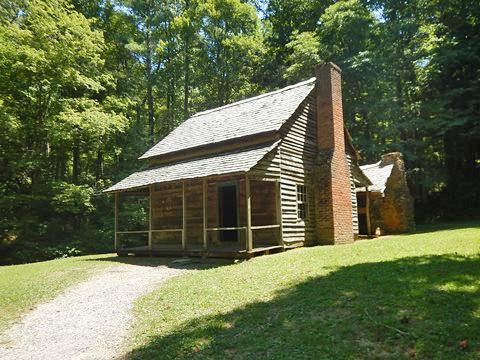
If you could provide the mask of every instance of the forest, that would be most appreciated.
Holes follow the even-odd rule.
[[[192,114],[295,83],[313,76],[315,64],[331,61],[342,67],[345,121],[364,163],[376,162],[383,153],[400,150],[405,156],[410,186],[415,199],[417,222],[427,222],[480,217],[480,4],[477,0],[78,0],[0,0],[0,263],[16,263],[111,250],[113,242],[113,198],[102,192],[107,186],[146,165],[137,158]]]

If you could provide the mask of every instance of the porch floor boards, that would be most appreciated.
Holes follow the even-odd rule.
[[[283,245],[274,245],[272,246],[261,246],[253,248],[251,251],[246,251],[245,249],[241,249],[229,247],[217,247],[204,249],[201,247],[188,248],[184,250],[180,248],[156,248],[150,249],[146,246],[116,249],[119,256],[126,256],[130,255],[137,256],[202,256],[213,257],[244,258],[249,258],[254,256],[278,252],[284,251],[285,250]]]

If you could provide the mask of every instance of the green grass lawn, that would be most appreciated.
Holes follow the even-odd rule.
[[[94,256],[86,256],[54,260],[30,264],[6,266],[0,266],[0,330],[5,329],[13,321],[17,319],[25,312],[31,309],[40,302],[48,300],[54,297],[67,287],[85,279],[96,271],[116,263],[109,260],[117,258],[112,255],[96,255]]]
[[[262,359],[373,359],[378,358],[471,359],[480,357],[480,223],[421,228],[419,234],[360,241],[352,245],[305,248],[280,254],[256,258],[247,262],[197,271],[171,280],[137,302],[135,310],[137,317],[132,344],[131,358],[151,359],[223,358]]]

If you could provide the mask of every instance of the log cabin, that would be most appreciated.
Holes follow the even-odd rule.
[[[357,164],[358,156],[343,120],[341,84],[341,69],[334,64],[328,63],[316,66],[316,77],[285,88],[193,115],[139,158],[148,163],[146,170],[136,172],[104,191],[115,194],[115,250],[120,255],[184,255],[250,257],[254,255],[319,244],[343,244],[352,242],[358,237],[357,187],[372,185]],[[139,214],[143,214],[146,220],[138,222]]]

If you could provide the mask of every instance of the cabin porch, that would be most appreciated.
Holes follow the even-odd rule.
[[[280,193],[280,182],[270,179],[251,178],[247,173],[238,175],[220,176],[155,184],[140,188],[115,192],[115,251],[120,255],[176,255],[247,258],[259,253],[283,251]]]

